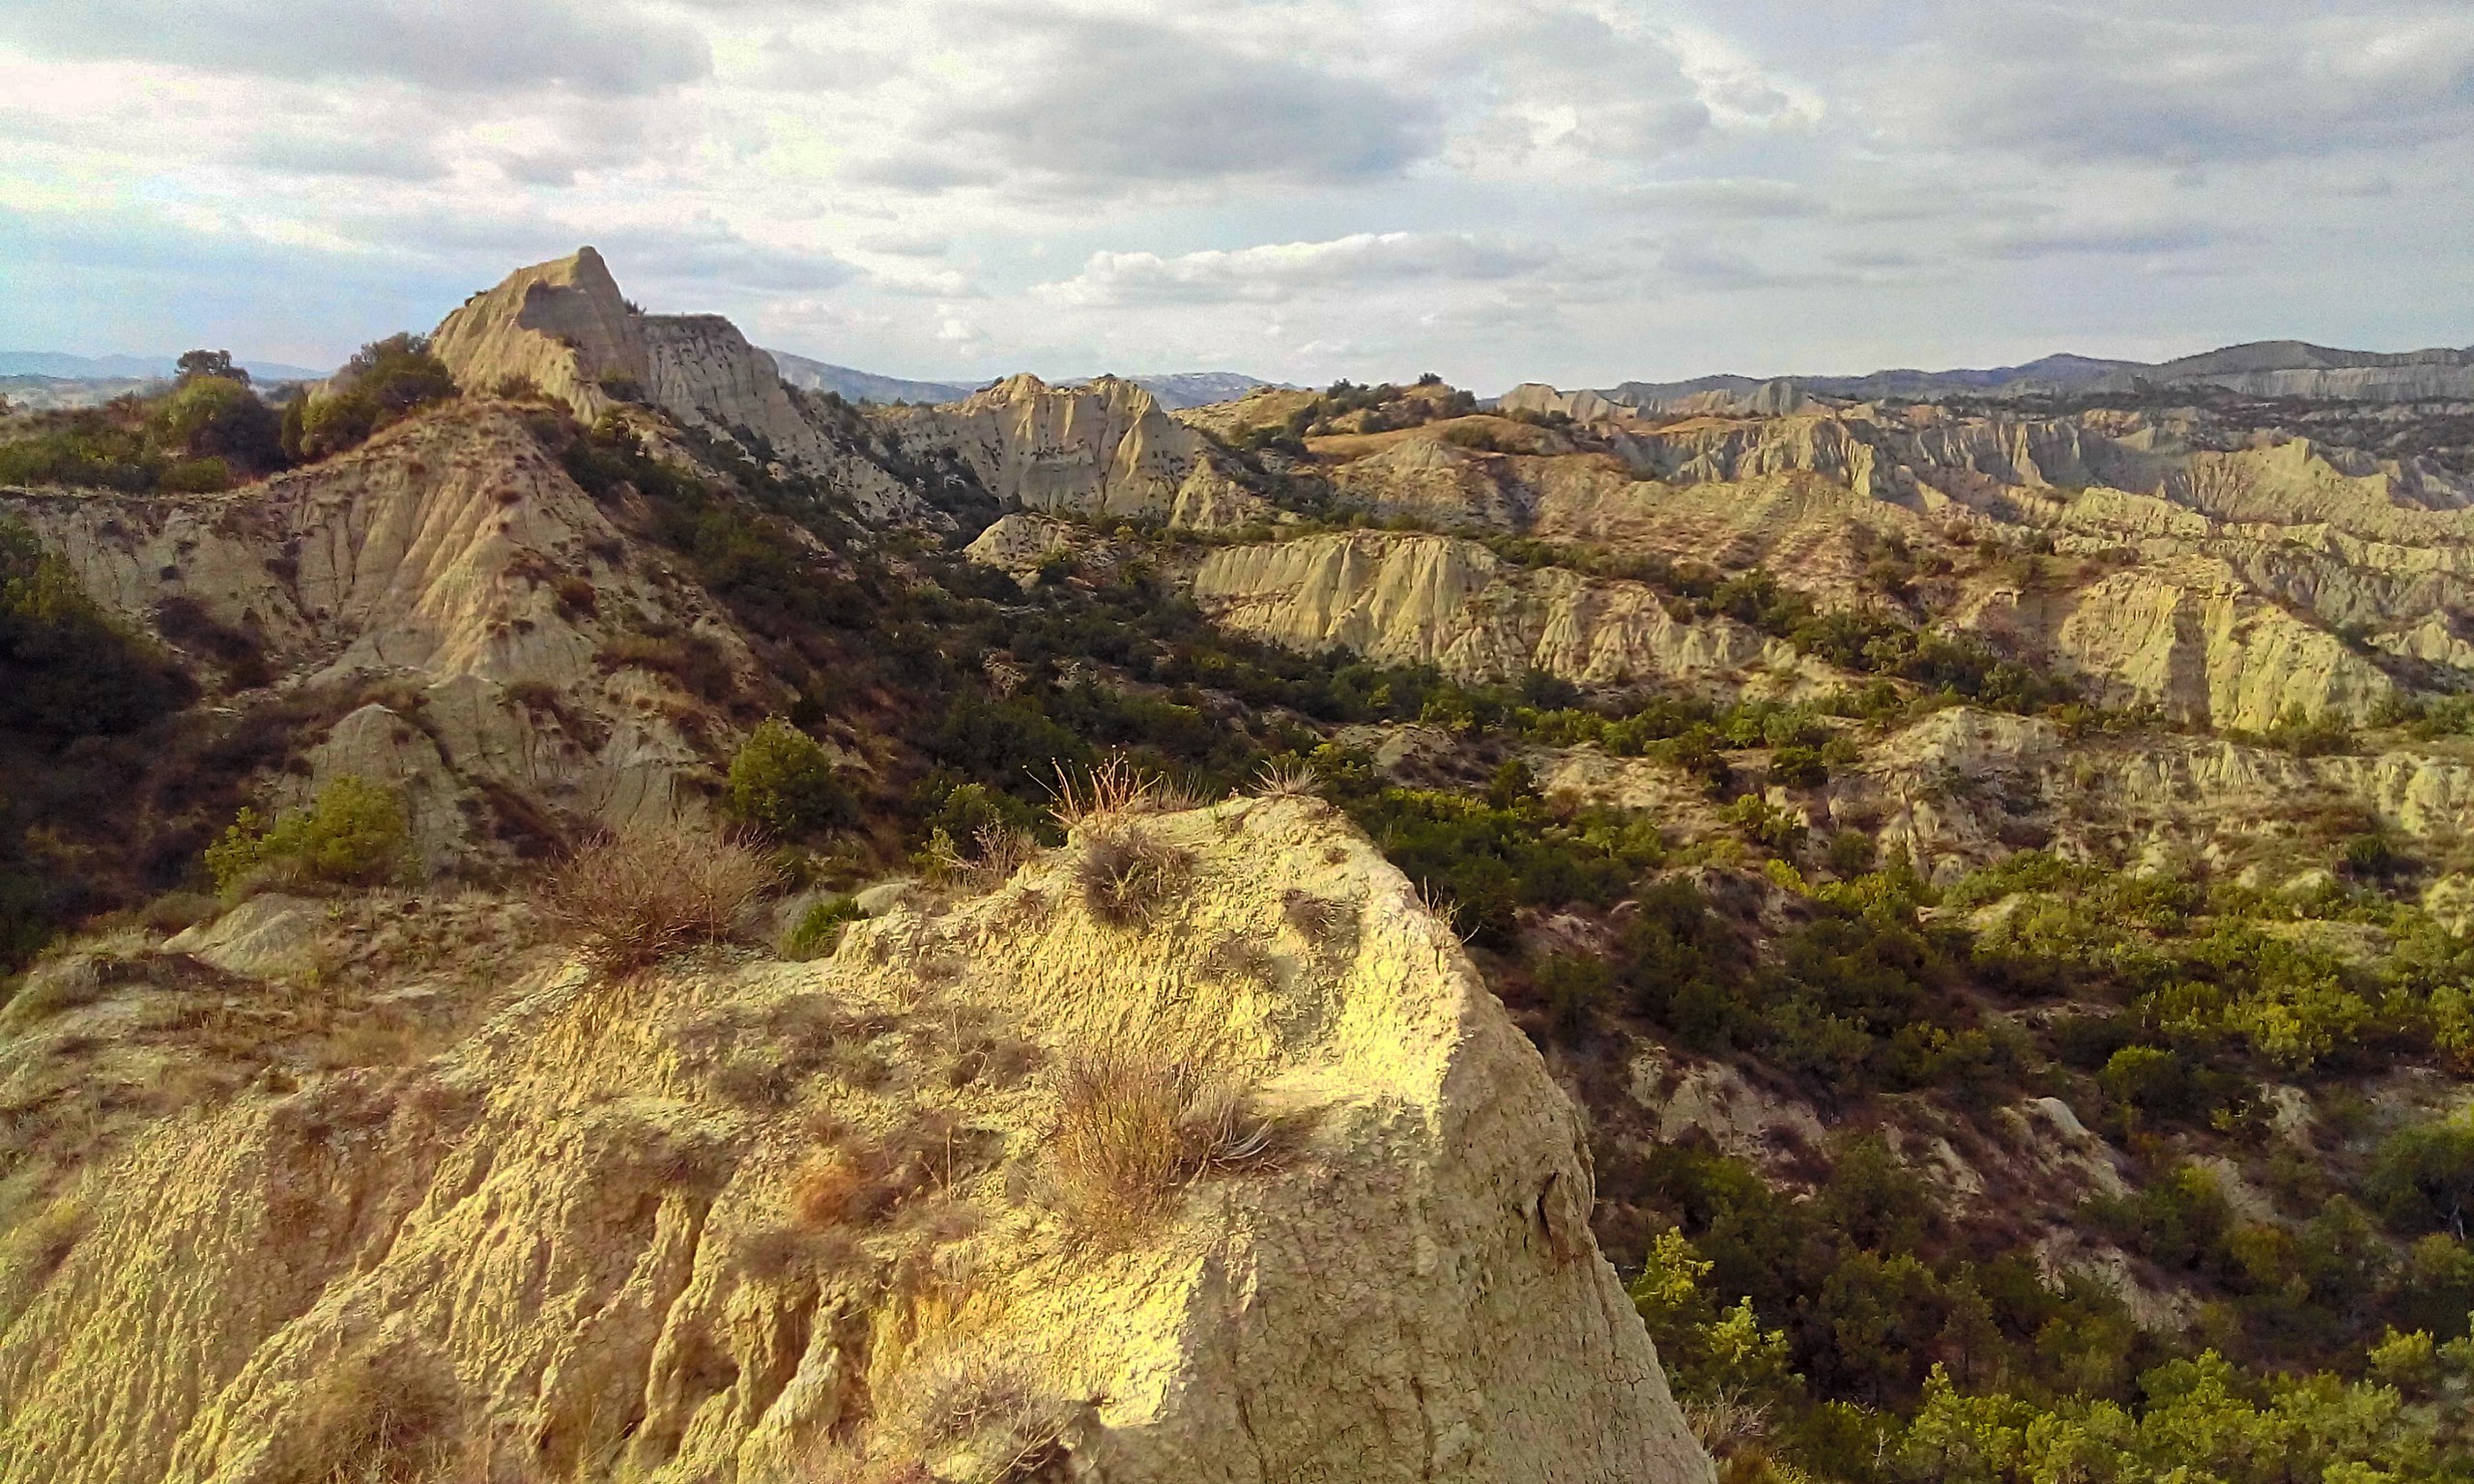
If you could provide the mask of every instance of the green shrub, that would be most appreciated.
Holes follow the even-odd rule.
[[[245,808],[218,843],[208,847],[204,858],[219,892],[231,898],[256,887],[372,887],[396,878],[411,869],[409,832],[402,801],[396,791],[351,775],[341,775],[321,789],[309,809],[283,812],[270,826]]]
[[[732,816],[786,841],[855,824],[859,813],[856,798],[837,776],[830,755],[815,739],[776,717],[759,726],[734,756],[728,774],[728,807]]]
[[[1608,964],[1598,956],[1553,953],[1539,961],[1534,972],[1539,991],[1546,1004],[1554,1031],[1564,1039],[1575,1038],[1589,1029],[1601,1010],[1613,1003],[1614,976]]]
[[[831,956],[838,947],[845,928],[851,922],[865,920],[867,915],[849,896],[838,896],[810,905],[785,939],[782,946],[782,956],[796,961],[805,961]]]
[[[376,432],[428,405],[454,397],[458,390],[449,369],[432,353],[426,336],[405,333],[364,345],[334,377],[324,393],[294,403],[300,410],[297,420],[287,414],[286,427],[296,445],[285,450],[298,458],[325,457],[360,444]]]
[[[1768,781],[1770,785],[1794,789],[1818,788],[1828,783],[1829,770],[1817,748],[1798,745],[1779,748],[1772,756],[1768,767]]]
[[[132,731],[185,704],[194,689],[145,642],[130,633],[88,597],[67,562],[43,550],[23,524],[0,518],[0,737],[14,733],[44,741]]]
[[[2474,1112],[2463,1112],[2456,1117],[2406,1129],[2392,1136],[2381,1148],[2364,1189],[2393,1225],[2409,1233],[2444,1230],[2461,1241],[2466,1237],[2469,1218],[2474,1220]]]
[[[199,375],[186,380],[157,407],[150,420],[150,434],[159,449],[194,461],[218,461],[229,470],[261,472],[281,469],[286,462],[280,443],[280,417],[242,380],[221,375]]]

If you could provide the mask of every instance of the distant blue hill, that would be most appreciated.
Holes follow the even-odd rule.
[[[0,376],[40,376],[72,381],[118,381],[137,379],[168,378],[174,375],[177,357],[124,356],[84,357],[55,352],[28,351],[0,351]],[[254,380],[270,382],[324,379],[330,372],[277,362],[246,360],[238,362]]]

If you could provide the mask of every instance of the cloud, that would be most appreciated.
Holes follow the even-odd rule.
[[[1461,63],[1473,74],[1460,86],[1492,103],[1454,150],[1457,157],[1475,170],[1637,163],[1668,157],[1706,136],[1717,119],[1704,86],[1691,75],[1676,34],[1612,18],[1583,5],[1507,8],[1465,39]],[[1715,97],[1740,87],[1740,78],[1712,84]]]
[[[439,180],[448,172],[430,142],[290,131],[264,136],[247,147],[240,157],[243,162],[287,175],[356,178],[408,183],[424,183]]]
[[[1023,29],[1030,55],[989,90],[957,89],[923,120],[923,134],[951,138],[961,158],[982,166],[1083,184],[1207,183],[1248,178],[1324,184],[1394,177],[1439,146],[1439,115],[1430,102],[1366,78],[1306,64],[1293,56],[1246,50],[1203,35],[1135,20],[1072,17],[1040,20]]]
[[[1682,215],[1723,218],[1789,218],[1818,215],[1827,208],[1812,188],[1795,182],[1757,178],[1708,178],[1655,183],[1627,188],[1618,199],[1625,205]]]
[[[951,248],[951,238],[942,234],[908,232],[886,232],[862,236],[855,244],[863,251],[908,258],[942,258]]]
[[[2156,256],[2200,250],[2219,241],[2219,234],[2195,223],[2160,223],[2036,227],[1997,229],[1980,234],[1976,246],[1982,255],[2004,260],[2023,261],[2060,256]]]
[[[2057,161],[2125,160],[2182,166],[2403,148],[2460,139],[2474,129],[2474,11],[2418,3],[2310,3],[2283,0],[2234,7],[2190,0],[2106,0],[2071,6],[1971,6],[1948,13],[1935,39],[1910,49],[1882,70],[1876,110],[1895,128],[1942,143],[1993,143]]]
[[[718,286],[763,292],[815,293],[853,279],[856,271],[827,251],[771,244],[749,240],[719,222],[709,219],[676,228],[625,228],[600,232],[594,241],[618,277],[633,276],[683,286],[695,292]]]
[[[1466,235],[1396,232],[1382,234],[1358,234],[1327,242],[1268,244],[1231,250],[1206,250],[1169,257],[1144,252],[1095,252],[1076,278],[1042,286],[1041,292],[1061,301],[1081,304],[1274,302],[1315,292],[1363,289],[1422,280],[1501,280],[1535,271],[1555,260],[1552,249],[1510,244]]]
[[[711,58],[701,31],[620,3],[590,5],[561,0],[13,0],[0,10],[0,38],[38,53],[67,58],[118,58],[167,63],[213,71],[302,80],[385,79],[450,92],[507,93],[553,86],[597,96],[642,96],[705,76]]]

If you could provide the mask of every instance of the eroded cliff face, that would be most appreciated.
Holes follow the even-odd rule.
[[[2474,685],[2474,482],[2425,457],[2384,458],[2313,440],[2218,428],[2201,414],[2093,411],[2061,417],[1819,404],[1777,414],[1648,418],[1608,403],[1565,434],[1471,417],[1372,439],[1317,441],[1318,471],[1337,499],[1445,527],[1472,527],[1725,567],[1758,564],[1827,605],[1880,604],[1873,567],[1883,551],[1962,553],[1980,544],[2049,549],[2081,561],[2077,574],[2025,586],[1989,577],[1941,585],[1932,615],[1983,630],[2024,656],[2078,674],[2106,701],[2154,706],[2180,721],[2256,730],[2291,712],[2365,720],[2407,685]],[[1532,394],[1512,410],[1564,411]]]
[[[626,399],[641,398],[679,424],[735,442],[819,479],[871,520],[941,523],[912,488],[869,458],[864,438],[784,385],[773,359],[720,315],[646,315],[626,300],[602,258],[589,246],[566,258],[520,270],[449,314],[432,334],[432,346],[469,394],[493,392],[512,379],[529,381],[590,423]]]
[[[1533,668],[1583,683],[1735,675],[1749,666],[1773,662],[1792,670],[1795,657],[1751,629],[1725,619],[1691,621],[1673,617],[1654,591],[1641,584],[1592,580],[1559,569],[1511,567],[1477,542],[1443,536],[1356,533],[1219,549],[1206,557],[1193,583],[1196,602],[1223,626],[1298,648],[1342,647],[1385,663],[1427,664],[1465,679],[1510,679]]]
[[[434,1055],[378,1070],[292,1064],[277,1034],[244,1039],[245,1059],[154,1117],[119,1113],[86,1143],[47,1145],[51,1202],[21,1203],[0,1311],[0,1479],[14,1484],[270,1483],[325,1476],[339,1446],[370,1447],[369,1406],[408,1407],[480,1477],[756,1481],[828,1475],[859,1461],[924,1464],[937,1479],[1021,1479],[1020,1422],[1037,1417],[1058,1476],[1124,1484],[1283,1478],[1687,1484],[1712,1476],[1671,1400],[1648,1337],[1589,1232],[1592,1172],[1577,1116],[1444,926],[1362,838],[1318,801],[1273,800],[1090,824],[989,895],[855,925],[832,959],[803,966],[717,956],[610,983],[502,940]],[[1279,1128],[1279,1156],[1194,1183],[1117,1241],[1091,1241],[1051,1196],[1060,1068],[1086,1046],[1140,1043],[1232,1079]],[[347,955],[400,942],[342,908],[332,931],[278,903],[247,924],[195,933],[169,955],[125,944],[89,998],[4,1042],[0,1086],[92,1086],[81,1059],[208,1056],[189,1003],[235,989],[281,1005],[283,932],[327,964],[316,995],[360,982]],[[1075,870],[1096,831],[1135,829],[1182,861],[1175,894],[1139,926],[1095,916]],[[798,1191],[825,1148],[885,1153],[882,1200],[834,1210]],[[92,1032],[134,1020],[156,1029],[116,1042]]]
[[[700,807],[688,780],[706,775],[704,706],[653,670],[614,660],[627,641],[657,632],[708,652],[716,671],[757,690],[765,685],[737,629],[706,595],[620,530],[526,430],[518,408],[475,398],[401,424],[347,455],[224,495],[186,497],[8,493],[0,502],[71,564],[87,592],[138,631],[170,630],[163,642],[211,673],[219,661],[164,615],[180,605],[254,642],[277,695],[385,693],[336,724],[315,753],[316,775],[278,785],[279,803],[345,771],[403,787],[427,855],[442,866],[469,842],[480,791],[509,787],[558,814],[616,824]]]
[[[950,453],[967,467],[986,490],[1004,504],[1037,512],[1160,519],[1179,528],[1211,528],[1245,525],[1267,517],[1269,506],[1241,486],[1202,436],[1170,417],[1139,385],[1108,376],[1076,387],[1050,387],[1035,377],[1020,374],[961,401],[933,408],[887,410],[880,414],[906,449],[924,456]]]

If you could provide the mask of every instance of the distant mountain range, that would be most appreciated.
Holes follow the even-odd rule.
[[[0,352],[0,377],[35,376],[66,381],[119,381],[163,379],[175,376],[177,357],[126,356],[83,357],[55,352]],[[258,382],[321,380],[330,372],[277,362],[246,360],[238,363]]]
[[[888,404],[898,401],[932,404],[962,400],[987,385],[892,378],[774,350],[769,351],[785,383],[809,390],[830,390],[849,400]],[[1126,378],[1143,386],[1164,409],[1172,411],[1238,398],[1259,386],[1280,385],[1233,372],[1190,372],[1137,376]],[[1086,378],[1060,383],[1066,385],[1080,385]]]
[[[1644,409],[1673,409],[1759,400],[1769,411],[1800,394],[1841,397],[1932,400],[1954,396],[2003,397],[2216,386],[2257,396],[2378,401],[2474,400],[2474,349],[2438,348],[2402,353],[2361,352],[2281,340],[2246,343],[2159,363],[2055,355],[2015,366],[1932,371],[1901,368],[1854,375],[1762,378],[1720,374],[1674,382],[1626,382],[1592,393],[1607,402]],[[1548,406],[1582,395],[1531,385],[1506,396],[1507,405]]]

